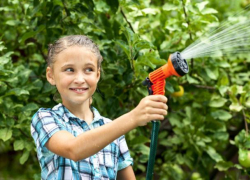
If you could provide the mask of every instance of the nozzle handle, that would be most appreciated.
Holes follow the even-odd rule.
[[[153,93],[152,86],[153,84],[148,77],[141,83],[145,86],[147,86],[149,96],[150,95],[154,94]]]

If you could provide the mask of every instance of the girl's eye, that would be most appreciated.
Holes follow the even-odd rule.
[[[67,72],[74,72],[73,68],[68,68],[64,70]]]
[[[92,72],[94,70],[92,68],[88,68],[87,67],[86,72]]]

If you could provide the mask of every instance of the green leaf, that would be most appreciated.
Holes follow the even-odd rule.
[[[39,109],[39,106],[37,104],[33,103],[30,103],[28,104],[22,108],[22,110],[23,112],[28,111],[33,111]]]
[[[14,149],[15,151],[19,150],[23,150],[24,148],[24,141],[22,140],[16,140],[14,143]]]
[[[226,171],[230,168],[235,166],[234,165],[233,163],[229,161],[230,162],[224,161],[219,161],[221,162],[217,162],[215,166],[215,168],[216,168],[220,171]]]
[[[146,171],[146,167],[144,165],[140,164],[138,164],[137,167],[139,169],[143,172],[145,172]]]
[[[6,96],[13,95],[18,96],[25,95],[29,95],[29,92],[26,90],[19,88],[15,88],[10,90],[4,95]]]
[[[3,50],[7,48],[3,45],[2,44],[1,40],[0,43],[0,51],[4,51]]]
[[[220,86],[218,90],[219,90],[220,94],[223,96],[225,96],[229,88],[228,86]]]
[[[224,122],[218,121],[211,121],[207,120],[210,121],[205,125],[206,131],[215,133],[218,132],[224,132],[226,131],[226,127]]]
[[[243,106],[238,103],[232,103],[229,107],[229,108],[231,111],[240,112],[243,108]]]
[[[164,11],[171,11],[179,9],[179,7],[175,5],[174,5],[171,3],[165,3],[162,8]]]
[[[240,170],[242,169],[242,166],[238,165],[240,164],[235,164],[234,167]]]
[[[138,136],[134,138],[130,143],[130,145],[143,144],[149,142],[149,138],[148,138],[144,136]]]
[[[134,45],[137,51],[139,51],[143,49],[152,49],[150,48],[155,49],[154,45],[150,42],[143,40],[139,40],[139,41],[134,44],[136,45]]]
[[[191,84],[199,84],[199,81],[189,75],[185,76],[187,77],[187,81]]]
[[[219,67],[226,68],[230,68],[232,66],[227,62],[223,61],[218,63]]]
[[[8,20],[7,22],[6,20],[6,25],[13,26],[18,26],[19,23],[20,25],[20,21],[18,20]]]
[[[0,93],[2,93],[6,91],[7,90],[7,86],[4,82],[0,81]]]
[[[141,65],[139,66],[143,65],[147,66],[153,69],[157,68],[156,67],[156,65],[152,63],[151,59],[152,60],[150,55],[148,52],[147,54],[140,56],[139,57],[135,63],[135,67],[136,65],[138,70],[139,69],[140,69],[138,66]],[[143,68],[142,66],[141,68]]]
[[[196,5],[200,12],[202,11],[209,2],[207,1],[203,1],[201,2],[196,4]]]
[[[213,136],[215,138],[220,141],[228,141],[229,135],[227,132],[215,132]]]
[[[206,15],[204,14],[210,14],[208,15],[213,14],[217,14],[218,12],[218,11],[212,8],[205,8],[202,12],[202,14]]]
[[[249,149],[250,147],[250,138],[249,134],[247,135],[245,130],[244,129],[236,136],[235,137],[235,145],[241,149]]]
[[[121,30],[121,32],[123,32],[127,40],[127,42],[130,48],[132,48],[133,44],[136,43],[137,40],[139,40],[138,37],[138,35],[134,34],[132,30],[130,28],[126,27],[122,27]]]
[[[18,74],[19,78],[19,81],[21,85],[25,84],[28,80],[29,76],[32,72],[32,70],[28,69],[22,69],[20,73]]]
[[[155,15],[159,13],[160,13],[159,9],[155,8],[146,8],[142,10],[142,13],[145,15],[149,15],[150,14]]]
[[[19,161],[21,163],[19,164],[24,164],[28,159],[30,154],[29,151],[24,151],[24,152],[21,157]]]
[[[24,33],[22,37],[19,39],[19,43],[21,43],[25,42],[25,40],[29,39],[27,38],[36,37],[34,36],[38,33],[35,31],[32,31]]]
[[[104,1],[93,1],[95,4],[95,10],[99,12],[109,12],[110,10],[110,6]]]
[[[250,108],[250,98],[248,98],[245,103],[246,107]]]
[[[239,94],[245,93],[245,91],[243,87],[244,86],[234,85],[230,87],[230,91],[233,96],[237,96],[235,95]]]
[[[220,154],[216,152],[216,151],[213,147],[209,146],[207,146],[206,151],[211,158],[218,163],[218,162],[223,161],[223,160]]]
[[[168,115],[168,119],[169,119],[171,125],[173,126],[182,127],[183,126],[181,121],[181,117],[180,117],[176,114],[174,113],[172,113]]]
[[[44,84],[43,83],[40,79],[37,79],[31,83],[33,84],[26,89],[27,90],[30,92],[32,91],[32,94],[35,90],[35,92],[40,91],[43,87]],[[54,86],[50,85],[51,86],[53,87]]]
[[[32,141],[28,142],[25,142],[25,149],[29,150],[27,151],[32,151],[34,149],[34,145]]]
[[[10,57],[13,53],[14,52],[10,51],[4,55],[0,57],[0,67],[11,62],[11,58]]]
[[[192,118],[192,111],[191,107],[187,106],[188,107],[185,107],[186,114],[189,119],[191,120]]]
[[[116,13],[119,7],[119,0],[114,0],[110,1],[106,1],[107,3],[111,8],[114,13]]]
[[[214,99],[209,102],[209,106],[212,107],[216,107],[216,108],[224,106],[227,101],[225,98],[216,98],[218,99]]]
[[[226,121],[232,118],[232,115],[228,112],[224,110],[218,110],[211,113],[211,114],[215,119],[219,119],[225,121]]]
[[[129,60],[130,58],[131,60],[131,56],[129,46],[126,44],[127,43],[121,40],[116,40],[115,43],[123,49],[123,50],[126,54]]]
[[[1,138],[4,142],[5,141],[9,140],[12,136],[12,129],[6,128],[2,128],[4,129],[0,129],[0,140]]]
[[[165,87],[168,92],[173,93],[175,92],[174,86],[169,82],[167,80],[166,85]]]
[[[210,68],[205,68],[205,70],[207,74],[210,79],[217,80],[218,76],[218,72],[216,68],[214,70],[208,69]]]

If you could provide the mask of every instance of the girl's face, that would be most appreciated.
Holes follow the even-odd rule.
[[[71,107],[75,105],[82,105],[84,104],[89,105],[89,99],[94,93],[96,89],[100,76],[100,70],[97,65],[98,64],[96,55],[86,48],[77,46],[71,46],[61,52],[55,57],[55,61],[52,67],[48,67],[46,71],[46,75],[48,80],[51,84],[56,86],[60,94],[62,99],[62,103],[67,107]]]

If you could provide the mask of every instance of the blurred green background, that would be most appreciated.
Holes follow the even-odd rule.
[[[32,115],[41,107],[53,107],[58,101],[56,90],[46,82],[45,76],[47,47],[61,36],[73,34],[83,34],[88,36],[98,44],[104,57],[102,77],[93,101],[94,106],[100,111],[102,115],[114,119],[134,108],[143,97],[147,96],[147,89],[140,84],[154,69],[166,63],[170,54],[184,49],[196,40],[205,35],[214,27],[218,27],[221,22],[228,22],[246,15],[234,16],[249,4],[249,0],[228,0],[224,1],[210,0],[205,1],[197,0],[102,0],[1,0],[0,5],[0,141],[0,179],[40,179],[40,169],[33,140],[30,134],[30,124]],[[199,58],[189,61],[190,73],[183,78],[171,77],[166,80],[166,94],[168,98],[169,114],[161,124],[156,158],[154,179],[169,180],[192,180],[225,179],[230,180],[249,179],[248,168],[238,162],[238,150],[242,149],[242,156],[246,161],[250,160],[247,155],[250,144],[247,127],[250,117],[249,109],[250,105],[250,87],[249,78],[250,58],[249,54],[236,54],[215,58]],[[138,179],[145,179],[145,175],[149,151],[151,125],[130,131],[126,136],[131,154],[134,159],[134,170]],[[170,94],[179,90],[179,86],[183,86],[185,93],[180,97],[175,97]]]

